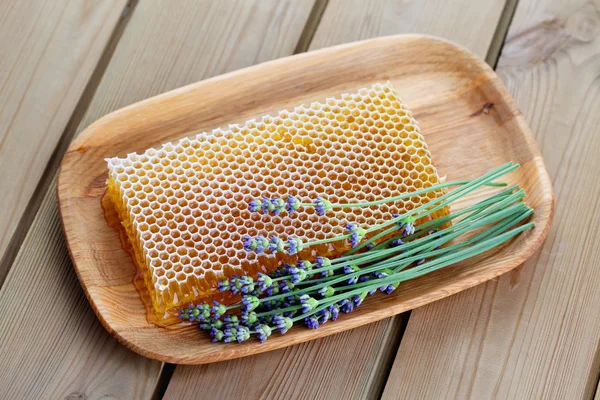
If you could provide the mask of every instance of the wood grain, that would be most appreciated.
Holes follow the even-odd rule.
[[[330,0],[310,47],[311,50],[385,35],[408,33],[418,33],[438,36],[450,40],[466,47],[481,57],[485,57],[491,42],[503,9],[504,1],[455,0],[451,1],[439,0],[415,1],[380,0]]]
[[[597,386],[599,371],[600,316],[597,306],[600,302],[600,233],[599,182],[600,122],[600,8],[597,3],[578,1],[573,2],[521,0],[498,65],[498,71],[532,127],[553,180],[557,196],[556,218],[544,247],[523,266],[496,280],[413,312],[387,385],[383,398],[431,398],[568,399],[591,398]]]
[[[4,255],[40,179],[64,131],[125,8],[127,0],[54,1],[50,0],[8,0],[2,2],[0,16],[0,136],[0,169],[3,173],[0,179],[0,237],[0,261]],[[0,286],[8,270],[8,263],[0,263]]]
[[[536,145],[523,119],[497,76],[484,62],[465,49],[443,40],[417,35],[399,35],[330,48],[269,62],[193,84],[135,104],[107,115],[90,126],[74,141],[62,162],[58,185],[59,206],[70,253],[78,275],[94,309],[105,327],[123,343],[143,355],[169,362],[191,364],[215,362],[276,349],[339,332],[388,317],[442,298],[480,283],[510,270],[524,261],[539,247],[547,232],[552,216],[552,188]],[[529,192],[528,203],[535,211],[536,228],[521,235],[493,256],[476,262],[471,260],[403,284],[403,290],[388,296],[374,296],[351,314],[317,330],[293,329],[284,336],[274,336],[262,345],[254,340],[235,345],[214,345],[206,335],[193,326],[182,329],[164,329],[147,322],[145,310],[132,283],[136,270],[129,255],[122,249],[118,233],[106,221],[101,201],[106,189],[106,157],[141,151],[153,145],[177,139],[194,132],[249,119],[280,109],[311,102],[386,80],[391,81],[414,111],[439,170],[448,175],[448,179],[472,179],[508,161],[518,162],[522,167],[506,178],[508,182],[518,184]],[[467,147],[478,150],[478,154],[470,157],[455,157]],[[481,112],[492,104],[493,112]],[[328,65],[317,69],[314,65]],[[476,200],[472,197],[463,204]]]
[[[2,395],[10,399],[33,398],[150,398],[162,364],[139,356],[120,345],[104,330],[92,311],[77,280],[67,253],[57,211],[55,182],[53,182],[34,221],[0,294],[0,309],[3,313],[0,319],[0,356]],[[106,113],[140,99],[216,74],[292,53],[313,1],[190,1],[176,2],[140,1],[118,45],[79,130]],[[32,310],[31,316],[26,317],[22,310]]]
[[[386,361],[395,355],[405,321],[404,315],[375,322],[341,334],[297,345],[290,348],[237,360],[201,366],[178,366],[166,394],[166,398],[193,398],[202,387],[217,387],[217,397],[227,395],[245,398],[353,398],[362,399],[377,398],[381,393],[390,365],[386,362],[371,363],[373,358]],[[435,33],[464,45],[482,58],[486,53],[502,9],[501,2],[461,2],[462,13],[466,13],[472,20],[476,18],[483,20],[481,35],[469,34],[472,28],[462,23],[464,15],[453,12],[452,2],[433,0],[412,2],[360,0],[362,1],[329,0],[323,16],[309,48],[311,50],[362,39],[404,32]],[[306,361],[316,358],[317,362],[309,361],[309,368],[302,362],[292,362],[288,358],[291,354]],[[211,385],[216,376],[229,383],[226,387]],[[312,384],[316,376],[322,384]],[[373,379],[374,369],[381,378]],[[271,374],[273,366],[277,366],[277,373]],[[346,364],[353,368],[335,368]]]
[[[201,390],[210,390],[211,398],[216,400],[237,398],[248,399],[378,399],[378,389],[383,387],[394,353],[384,350],[398,347],[401,331],[401,319],[395,318],[371,324],[336,335],[290,347],[245,358],[198,366],[178,366],[167,389],[164,399],[194,399]]]

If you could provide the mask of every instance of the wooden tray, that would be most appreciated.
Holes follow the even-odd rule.
[[[336,333],[391,316],[451,295],[498,276],[521,264],[537,250],[548,233],[553,213],[553,195],[551,183],[535,141],[518,109],[497,75],[485,63],[464,48],[440,39],[418,35],[403,35],[380,38],[326,49],[273,61],[193,84],[132,105],[101,118],[79,135],[64,157],[59,175],[58,195],[64,230],[75,269],[92,307],[107,330],[127,347],[147,357],[178,364],[201,364],[256,354]],[[476,262],[466,262],[402,284],[393,296],[377,295],[369,299],[357,310],[315,330],[296,327],[284,336],[275,333],[264,345],[252,340],[239,344],[213,344],[205,333],[194,327],[179,329],[160,328],[147,322],[144,306],[133,284],[136,269],[127,253],[122,249],[117,232],[107,224],[101,204],[106,188],[107,171],[104,157],[126,155],[201,131],[244,121],[267,113],[350,91],[386,80],[391,80],[404,101],[413,109],[441,175],[447,175],[449,180],[474,178],[508,161],[519,162],[522,167],[506,178],[527,190],[527,203],[535,209],[536,228],[524,233],[492,256]]]

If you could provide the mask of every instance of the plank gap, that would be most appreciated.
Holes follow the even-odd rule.
[[[86,86],[61,136],[54,149],[47,165],[29,201],[4,254],[0,260],[0,287],[1,289],[28,231],[39,209],[43,199],[50,186],[64,154],[73,138],[79,125],[87,110],[105,72],[109,62],[139,0],[129,0],[126,5],[119,20],[116,25]]]
[[[485,61],[495,70],[500,55],[504,46],[510,25],[511,25],[517,6],[519,0],[506,0],[505,5],[500,17],[486,56]]]
[[[380,382],[373,386],[378,389],[373,391],[372,399],[381,399],[386,385],[385,385],[389,377],[395,360],[400,346],[400,344],[406,330],[411,313],[411,311],[407,311],[392,318],[399,320],[398,332],[397,336],[391,339],[390,351],[385,356],[382,360],[382,372]]]
[[[303,53],[307,51],[311,43],[315,33],[321,21],[323,15],[327,7],[329,0],[316,0],[312,8],[308,18],[305,24],[302,32],[300,36],[293,54]]]
[[[176,364],[164,363],[162,367],[158,378],[151,398],[153,400],[162,400],[164,396],[167,389],[169,383],[177,366]]]

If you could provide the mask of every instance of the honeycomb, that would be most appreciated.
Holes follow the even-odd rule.
[[[251,274],[276,268],[283,262],[293,262],[298,258],[311,258],[317,254],[333,257],[347,250],[349,245],[341,241],[309,248],[294,256],[281,253],[260,255],[244,250],[242,241],[243,235],[276,234],[285,240],[291,235],[305,241],[322,239],[343,233],[347,222],[367,227],[386,221],[395,213],[403,213],[443,194],[438,191],[379,206],[341,209],[320,217],[313,208],[302,209],[292,215],[286,213],[276,216],[250,212],[247,205],[253,198],[295,196],[308,204],[321,195],[334,203],[372,201],[440,183],[426,143],[410,110],[403,104],[389,82],[317,103],[302,106],[270,116],[172,142],[142,153],[107,159],[109,172],[108,189],[133,248],[156,312],[161,313],[215,293],[218,281],[234,274]]]

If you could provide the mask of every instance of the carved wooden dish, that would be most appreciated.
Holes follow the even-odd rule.
[[[202,364],[260,353],[336,333],[391,316],[443,298],[498,276],[520,265],[537,250],[548,233],[553,213],[553,193],[551,183],[535,141],[519,111],[501,81],[485,62],[463,48],[440,39],[418,35],[400,35],[353,43],[273,61],[193,84],[146,100],[107,115],[90,126],[73,142],[62,163],[59,177],[58,194],[64,230],[75,269],[91,305],[106,329],[127,347],[147,357],[178,364]],[[535,209],[535,228],[522,234],[491,256],[459,264],[402,284],[392,296],[377,295],[367,299],[357,310],[315,330],[296,327],[283,336],[274,333],[264,345],[252,339],[241,344],[213,344],[207,335],[194,326],[181,329],[160,328],[147,321],[145,308],[133,283],[136,269],[129,254],[123,250],[117,231],[107,223],[101,202],[106,190],[107,169],[104,158],[136,152],[201,131],[240,122],[279,110],[368,86],[386,80],[391,81],[402,98],[413,109],[439,172],[450,180],[474,178],[508,161],[520,163],[522,167],[502,180],[521,185],[527,192],[526,203]]]

